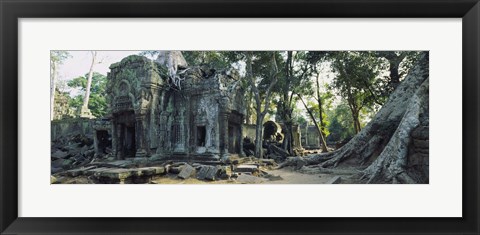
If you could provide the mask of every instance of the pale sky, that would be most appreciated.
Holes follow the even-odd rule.
[[[65,60],[63,64],[58,67],[58,80],[63,81],[68,81],[80,76],[87,74],[90,68],[92,59],[92,54],[88,51],[68,51],[71,56]],[[110,71],[109,66],[114,63],[121,61],[124,58],[130,55],[138,54],[142,51],[97,51],[97,61],[101,61],[101,63],[95,63],[93,71],[106,75]],[[322,74],[321,79],[323,84],[330,82],[333,79],[334,75],[330,69],[328,64],[322,64],[319,68]],[[302,111],[302,113],[306,114],[306,110],[304,108],[302,103],[298,100],[297,104],[297,108]],[[79,90],[67,89],[72,97],[78,94]],[[339,101],[339,97],[335,97],[334,106]],[[311,77],[312,81],[317,78]],[[324,92],[324,88],[322,86],[322,92]]]
[[[63,64],[59,66],[58,76],[59,80],[65,80],[67,81],[83,75],[87,74],[90,68],[92,57],[90,51],[67,51],[70,53],[71,57],[65,60]],[[137,54],[141,51],[97,51],[97,61],[103,61],[100,63],[94,65],[94,71],[106,75],[110,71],[109,66],[114,63],[118,62],[130,55]]]

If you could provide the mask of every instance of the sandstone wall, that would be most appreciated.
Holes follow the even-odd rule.
[[[81,134],[93,137],[94,130],[93,126],[95,122],[95,119],[74,118],[74,119],[55,120],[51,122],[51,141],[54,141],[60,138],[77,134]]]

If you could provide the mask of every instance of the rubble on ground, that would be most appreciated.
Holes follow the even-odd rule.
[[[156,157],[130,158],[119,160],[114,159],[111,154],[111,149],[107,147],[104,154],[95,154],[92,137],[79,134],[71,134],[52,143],[51,156],[51,184],[68,183],[91,183],[114,184],[137,183],[156,183],[155,180],[164,177],[181,180],[198,180],[207,182],[224,181],[241,184],[255,184],[283,180],[281,176],[269,174],[268,172],[275,169],[290,155],[277,144],[273,142],[265,149],[266,153],[265,158],[244,157],[233,155],[221,161],[198,162],[186,161],[174,161]],[[341,183],[341,178],[334,178],[330,183]]]

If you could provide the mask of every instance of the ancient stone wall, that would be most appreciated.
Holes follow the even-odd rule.
[[[74,118],[76,119],[71,119],[55,120],[51,122],[51,141],[55,141],[60,138],[64,138],[67,136],[75,135],[79,134],[93,137],[95,120],[94,119]]]
[[[107,90],[110,94],[109,101],[110,105],[109,116],[112,127],[112,143],[113,155],[120,159],[127,157],[146,157],[154,155],[161,157],[204,157],[218,160],[232,152],[241,153],[242,127],[244,113],[243,92],[239,83],[239,74],[234,70],[229,69],[220,71],[196,66],[179,68],[175,74],[169,74],[166,65],[157,63],[141,56],[130,56],[125,58],[121,62],[110,65],[111,71],[108,75]]]

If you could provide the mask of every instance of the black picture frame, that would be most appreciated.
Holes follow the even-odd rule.
[[[0,88],[0,181],[0,233],[5,234],[67,234],[72,233],[87,234],[183,234],[190,233],[218,234],[345,234],[479,234],[479,175],[479,106],[480,8],[479,0],[390,0],[257,0],[145,0],[141,1],[129,0],[112,1],[70,0],[0,0],[1,29]],[[88,18],[148,17],[301,17],[321,17],[350,18],[354,17],[421,18],[462,18],[463,58],[462,98],[463,142],[463,188],[463,218],[30,218],[18,217],[18,117],[18,28],[17,19],[22,18],[47,18],[45,17]]]

